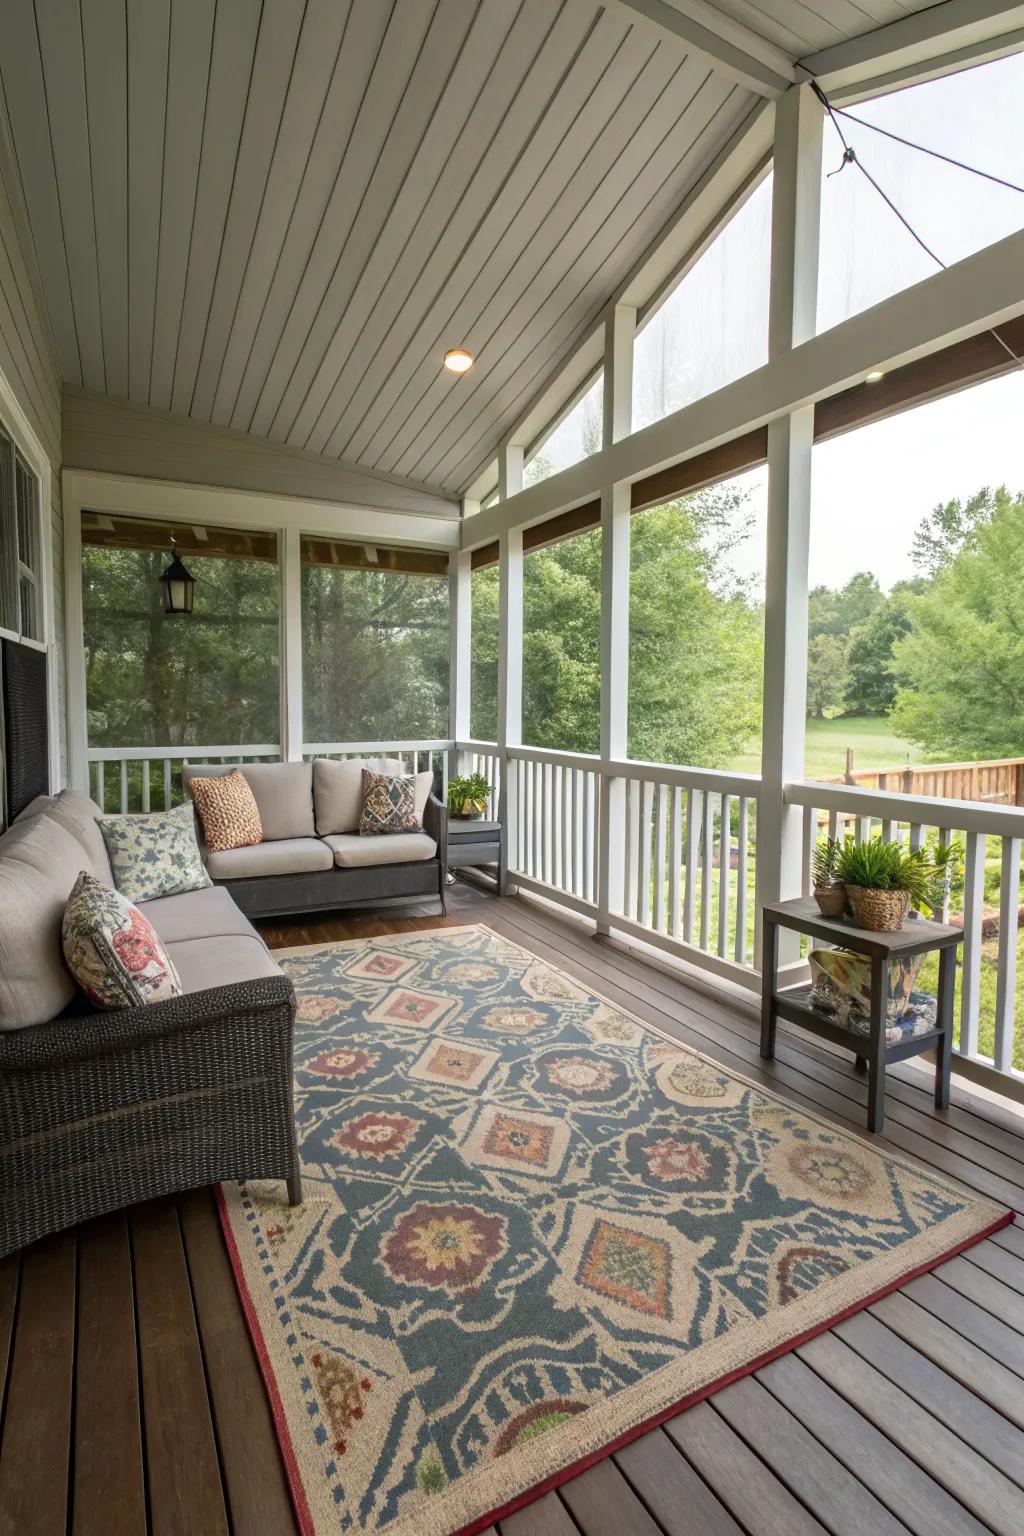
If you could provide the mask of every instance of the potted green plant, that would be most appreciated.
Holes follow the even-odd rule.
[[[829,837],[817,842],[812,859],[813,894],[820,910],[825,917],[838,917],[843,915],[847,907],[846,886],[837,873],[838,863],[846,840]]]
[[[448,803],[449,813],[453,816],[473,819],[483,816],[486,812],[488,803],[493,787],[482,774],[476,774],[455,776],[448,781]]]
[[[898,841],[884,841],[880,836],[858,843],[848,840],[837,858],[836,874],[845,884],[847,897],[855,920],[861,928],[873,931],[895,932],[901,928],[910,908],[930,913],[941,905],[949,876],[958,853],[957,847],[908,849]]]

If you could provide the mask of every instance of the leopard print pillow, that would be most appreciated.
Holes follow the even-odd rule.
[[[193,778],[189,784],[189,790],[200,816],[204,839],[210,852],[222,852],[260,843],[264,835],[257,803],[250,785],[241,772],[236,771],[229,774],[208,778]]]

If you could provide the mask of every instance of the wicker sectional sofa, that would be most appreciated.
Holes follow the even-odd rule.
[[[248,917],[361,904],[402,896],[444,895],[446,813],[424,786],[422,842],[400,843],[400,836],[365,838],[360,850],[349,833],[317,833],[311,764],[276,764],[247,768],[264,822],[264,843],[231,855],[206,854],[212,886],[139,903],[173,960],[184,995],[148,1006],[98,1012],[86,1008],[63,961],[60,927],[67,899],[82,869],[106,884],[114,883],[95,803],[72,790],[37,800],[0,839],[0,1256],[65,1227],[138,1201],[232,1178],[286,1179],[292,1204],[302,1200],[292,1098],[293,989]],[[321,824],[339,817],[328,792],[346,788],[343,775],[321,773]]]

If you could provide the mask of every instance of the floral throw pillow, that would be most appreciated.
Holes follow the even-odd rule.
[[[207,886],[212,883],[206,874],[196,837],[194,812],[190,802],[170,810],[149,814],[104,817],[99,821],[117,890],[131,901],[142,901]]]
[[[362,769],[362,811],[359,828],[360,836],[377,835],[421,830],[421,823],[416,814],[415,788],[416,776],[393,776]]]
[[[256,800],[250,785],[241,772],[236,771],[226,775],[191,779],[188,788],[199,814],[206,844],[211,852],[222,852],[260,843],[263,838],[262,824]]]
[[[62,927],[62,942],[65,960],[75,980],[93,1003],[102,1008],[118,1008],[158,1002],[182,994],[182,985],[172,962],[148,919],[127,899],[83,870],[66,903]]]

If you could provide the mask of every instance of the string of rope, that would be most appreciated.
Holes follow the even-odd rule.
[[[863,163],[854,148],[849,142],[838,119],[839,113],[864,127],[875,127],[832,105],[817,81],[810,80],[811,88],[829,117],[843,147],[842,163],[829,176],[837,175],[851,164],[857,168],[922,250],[944,271],[949,267],[923,239]],[[990,333],[1016,364],[1024,362],[1005,340],[996,328],[992,327]],[[949,158],[915,144],[883,129],[877,130],[911,148],[945,159]],[[950,161],[963,169],[995,181],[999,179],[958,162]],[[1024,193],[1024,188],[1012,188]]]
[[[866,128],[905,146],[1000,186],[1024,195],[1024,187],[1015,183],[926,146],[921,145],[877,124],[859,117],[845,109],[832,106],[831,110],[834,116],[842,116],[861,127]]]

